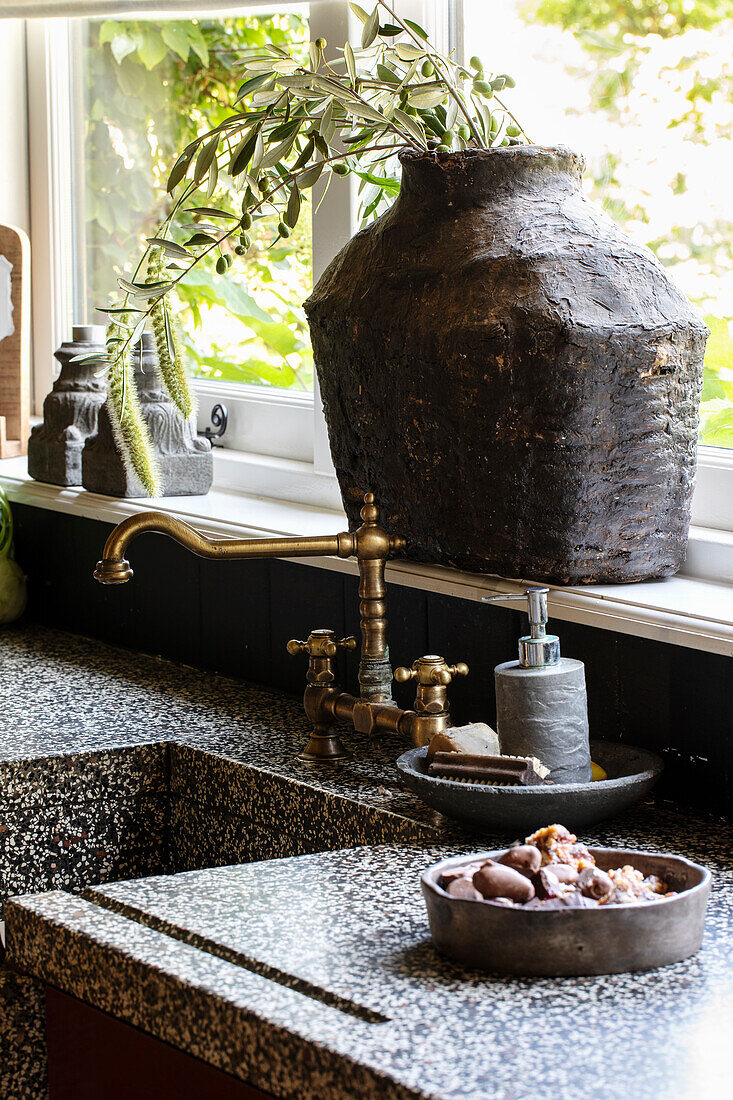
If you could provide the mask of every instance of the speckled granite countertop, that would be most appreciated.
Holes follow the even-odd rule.
[[[425,841],[446,835],[452,828],[398,786],[391,762],[402,749],[374,746],[354,734],[352,760],[326,769],[299,761],[296,754],[307,741],[308,725],[298,700],[56,631],[19,625],[0,629],[0,915],[9,896],[53,890],[77,891],[94,884],[364,844]],[[0,946],[0,1097],[40,1100],[46,1096],[43,988],[40,982],[3,966]]]
[[[0,906],[13,894],[57,888],[76,889],[92,883],[358,844],[434,838],[462,833],[401,788],[392,762],[405,747],[399,739],[375,744],[355,733],[348,740],[354,756],[340,764],[324,766],[299,761],[298,753],[308,741],[308,723],[298,699],[56,631],[32,627],[16,627],[0,631]]]
[[[689,961],[641,974],[565,980],[501,980],[462,971],[440,959],[430,944],[418,873],[446,849],[376,846],[118,884],[86,892],[82,899],[59,893],[25,899],[12,914],[12,952],[21,965],[53,984],[279,1096],[304,1098],[404,1097],[563,1100],[676,1098],[690,1100],[729,1094],[727,1045],[733,1030],[731,839],[710,826],[684,830],[676,814],[643,814],[602,834],[605,842],[679,850],[712,866],[716,879],[703,950]]]
[[[7,783],[42,759],[53,760],[59,773],[72,771],[75,756],[116,751],[122,760],[123,750],[166,744],[201,750],[294,783],[309,785],[337,799],[354,799],[376,810],[427,825],[431,829],[445,821],[399,786],[393,762],[406,746],[400,737],[387,737],[378,744],[354,732],[345,738],[354,755],[345,762],[325,766],[303,762],[296,757],[308,740],[309,725],[299,700],[282,694],[54,630],[29,626],[0,630],[0,765]]]
[[[324,771],[294,759],[307,728],[295,700],[48,631],[22,630],[0,635],[0,692],[6,699],[0,720],[0,806],[14,823],[40,776],[60,834],[69,844],[68,863],[44,870],[47,893],[17,899],[8,906],[9,954],[14,966],[278,1096],[328,1100],[362,1097],[511,1100],[585,1100],[590,1097],[689,1100],[728,1093],[727,1044],[733,1029],[733,981],[729,962],[733,945],[733,829],[648,804],[583,836],[589,843],[680,852],[711,867],[715,875],[703,949],[693,960],[644,974],[565,980],[502,980],[459,971],[433,952],[418,883],[420,870],[446,853],[493,845],[493,837],[474,842],[398,789],[392,764],[400,745],[372,748],[354,736],[355,759]],[[101,836],[108,860],[91,867],[69,807]],[[124,843],[143,812],[145,831],[126,852]],[[112,807],[115,827],[106,833],[109,811],[89,819],[89,805]],[[137,881],[89,884],[141,874]]]

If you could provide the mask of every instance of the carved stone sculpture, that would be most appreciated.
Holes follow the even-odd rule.
[[[82,452],[86,439],[96,433],[99,411],[106,398],[106,383],[100,365],[93,362],[73,362],[74,357],[105,351],[104,328],[100,326],[75,325],[72,331],[72,341],[63,343],[54,355],[61,365],[61,371],[44,403],[44,421],[32,429],[28,445],[28,469],[30,476],[37,480],[64,486],[78,486],[82,484]]]
[[[153,334],[145,333],[135,352],[135,375],[143,417],[147,425],[161,477],[162,496],[205,495],[210,489],[213,478],[213,458],[209,441],[197,436],[193,422],[183,420],[163,390],[157,370],[157,358]],[[86,441],[82,461],[82,485],[89,491],[119,497],[144,497],[145,492],[138,478],[124,463],[117,450],[107,409],[104,405],[100,411],[97,435]]]

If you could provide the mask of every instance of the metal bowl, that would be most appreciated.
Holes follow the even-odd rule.
[[[560,821],[576,831],[620,813],[648,793],[656,782],[664,767],[661,757],[644,749],[618,743],[591,740],[592,759],[606,770],[609,779],[597,782],[527,787],[497,787],[437,778],[427,775],[426,747],[411,749],[400,756],[396,763],[405,786],[431,807],[452,818],[486,831],[516,835],[530,832],[550,822]]]
[[[555,977],[593,975],[641,970],[671,964],[693,955],[700,948],[712,875],[707,869],[676,855],[645,853],[620,849],[590,848],[598,866],[604,870],[629,864],[646,874],[658,874],[678,893],[675,897],[645,904],[612,904],[590,909],[553,910],[509,908],[494,904],[451,897],[438,884],[441,874],[449,868],[469,861],[499,857],[505,849],[445,860],[427,869],[420,880],[427,908],[432,939],[439,951],[461,965],[502,975]]]

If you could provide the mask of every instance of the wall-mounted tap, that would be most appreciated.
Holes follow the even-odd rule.
[[[337,721],[350,721],[357,731],[371,734],[380,731],[401,732],[411,737],[415,745],[426,744],[432,735],[451,725],[446,688],[454,676],[469,673],[465,663],[449,667],[441,657],[430,655],[419,658],[410,669],[398,668],[394,678],[400,682],[416,679],[416,697],[414,711],[400,710],[391,697],[392,674],[386,636],[387,626],[385,568],[387,560],[406,546],[402,536],[391,536],[379,523],[379,514],[372,494],[367,492],[361,512],[362,524],[356,531],[327,536],[218,540],[206,537],[187,524],[163,512],[148,511],[128,517],[113,530],[106,543],[102,560],[98,562],[93,576],[102,584],[121,584],[134,575],[126,556],[129,543],[144,531],[164,534],[199,556],[213,560],[334,555],[344,558],[356,557],[360,573],[359,594],[361,645],[359,672],[360,698],[342,692],[335,679],[334,660],[339,648],[354,650],[358,643],[354,637],[337,640],[332,630],[314,630],[305,642],[291,641],[286,647],[291,654],[306,653],[309,658],[304,707],[313,724],[313,734],[302,756],[306,759],[318,761],[339,759],[348,754],[334,728]]]

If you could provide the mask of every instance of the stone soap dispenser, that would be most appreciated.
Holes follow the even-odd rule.
[[[503,755],[535,756],[550,769],[550,778],[555,784],[588,782],[592,779],[584,664],[580,661],[561,656],[559,638],[545,633],[547,621],[547,588],[527,588],[524,596],[500,596],[487,599],[527,599],[530,633],[519,639],[519,660],[499,664],[495,669],[497,712],[497,730]]]

